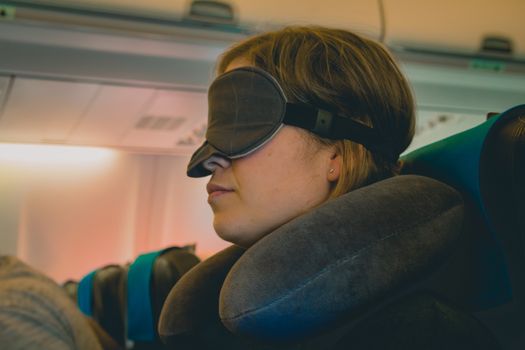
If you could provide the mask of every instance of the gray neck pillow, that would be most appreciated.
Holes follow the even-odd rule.
[[[332,200],[282,226],[246,250],[233,246],[199,264],[182,277],[171,291],[163,307],[159,325],[159,333],[166,342],[173,344],[186,336],[199,334],[213,322],[221,322],[232,334],[264,341],[293,341],[308,337],[384,300],[387,296],[419,281],[438,267],[450,253],[462,230],[463,216],[463,204],[461,196],[451,187],[430,178],[404,174],[359,189]]]

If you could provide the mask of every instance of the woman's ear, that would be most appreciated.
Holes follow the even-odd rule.
[[[331,156],[329,163],[329,168],[327,176],[328,181],[330,182],[334,182],[338,180],[341,172],[342,162],[342,157],[338,154],[334,152]]]

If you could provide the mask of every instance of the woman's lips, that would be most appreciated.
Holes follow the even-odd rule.
[[[234,192],[235,191],[231,189],[217,184],[209,183],[208,183],[206,187],[208,194],[209,194],[208,198],[208,202],[209,202],[213,199],[225,194],[228,193]]]

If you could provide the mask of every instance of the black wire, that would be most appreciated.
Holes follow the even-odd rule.
[[[383,44],[385,39],[386,33],[386,22],[384,6],[383,0],[378,0],[378,4],[380,21],[380,30],[379,41]]]

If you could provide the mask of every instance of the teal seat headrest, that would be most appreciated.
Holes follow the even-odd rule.
[[[487,200],[485,193],[495,184],[485,180],[487,172],[496,172],[501,170],[491,163],[486,154],[498,145],[494,135],[504,124],[525,114],[525,105],[519,105],[491,118],[478,126],[418,149],[403,157],[405,174],[417,174],[432,177],[450,185],[462,193],[465,199],[474,223],[474,238],[468,252],[477,266],[470,277],[472,281],[472,292],[464,300],[465,304],[472,310],[481,310],[504,304],[512,299],[512,289],[508,269],[508,262],[506,258],[498,230],[494,228],[493,218],[487,210]]]
[[[79,283],[78,286],[77,298],[78,306],[83,313],[87,316],[92,317],[93,315],[93,306],[92,302],[93,288],[93,280],[97,270],[94,270],[83,277]]]
[[[134,341],[143,341],[147,342],[155,340],[156,334],[151,302],[151,291],[150,284],[154,263],[157,258],[164,250],[160,250],[140,255],[131,265],[128,270],[127,287],[127,338]]]
[[[190,246],[180,247],[174,246],[141,255],[129,266],[127,282],[127,338],[135,342],[135,346],[138,342],[150,344],[145,346],[154,347],[154,342],[160,345],[157,333],[157,322],[162,305],[168,293],[179,278],[200,261]]]

